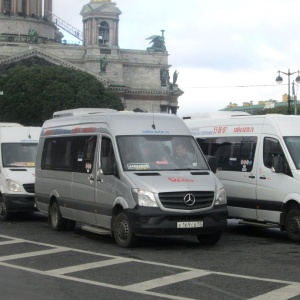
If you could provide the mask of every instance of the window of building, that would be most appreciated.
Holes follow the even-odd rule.
[[[11,10],[12,1],[10,0],[4,0],[4,11],[6,12],[10,12]]]
[[[222,137],[218,138],[210,138],[204,139],[198,138],[197,140],[204,154],[208,156],[215,156],[217,160],[217,167],[219,171],[227,171],[248,172],[252,171],[257,141],[257,137]]]
[[[109,24],[106,22],[104,21],[99,24],[99,44],[105,45],[106,44],[109,42],[109,31],[110,33]]]

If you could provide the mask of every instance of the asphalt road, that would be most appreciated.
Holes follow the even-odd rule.
[[[79,224],[72,232],[54,232],[48,224],[46,216],[39,212],[29,216],[21,216],[10,222],[0,222],[0,300],[30,300],[34,299],[47,300],[74,300],[81,299],[90,300],[163,299],[207,299],[230,300],[235,299],[268,300],[300,299],[300,255],[299,246],[288,239],[285,233],[275,229],[265,229],[240,225],[234,220],[229,221],[227,228],[218,244],[214,246],[201,246],[195,237],[178,237],[142,238],[138,247],[127,249],[119,248],[110,236],[102,236],[83,231]]]

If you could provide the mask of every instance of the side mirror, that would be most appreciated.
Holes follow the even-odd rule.
[[[283,173],[283,158],[280,156],[274,156],[272,160],[272,166],[271,168],[272,172],[279,173]]]
[[[101,168],[104,175],[114,175],[114,165],[113,158],[111,157],[103,157],[101,161]]]
[[[207,158],[206,156],[207,160],[212,172],[215,173],[216,173],[217,167],[217,161],[216,157],[212,156],[207,156]]]

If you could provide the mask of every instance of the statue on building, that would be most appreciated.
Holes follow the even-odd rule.
[[[161,68],[160,73],[161,86],[167,86],[167,85],[169,82],[169,73],[168,69],[162,69]]]
[[[176,69],[173,74],[173,85],[175,85],[177,81],[179,72],[178,73]]]
[[[28,34],[30,43],[38,43],[38,34],[36,30],[34,29],[29,29]]]
[[[166,52],[165,40],[164,35],[164,30],[161,30],[162,34],[161,36],[155,35],[153,35],[147,38],[146,40],[152,40],[148,43],[153,43],[152,46],[147,48],[148,51],[159,52]]]
[[[100,72],[106,72],[106,67],[108,63],[106,58],[107,57],[103,56],[100,58]]]

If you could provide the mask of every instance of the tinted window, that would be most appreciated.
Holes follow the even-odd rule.
[[[219,171],[227,171],[248,172],[252,171],[255,152],[257,141],[257,137],[221,137],[219,138],[210,138],[204,139],[198,138],[197,140],[204,154],[208,156],[215,156],[217,160],[217,167]]]
[[[96,136],[77,136],[75,137],[67,137],[47,138],[44,143],[41,168],[51,170],[74,171],[82,173],[88,173],[92,171],[93,167],[97,138]]]

